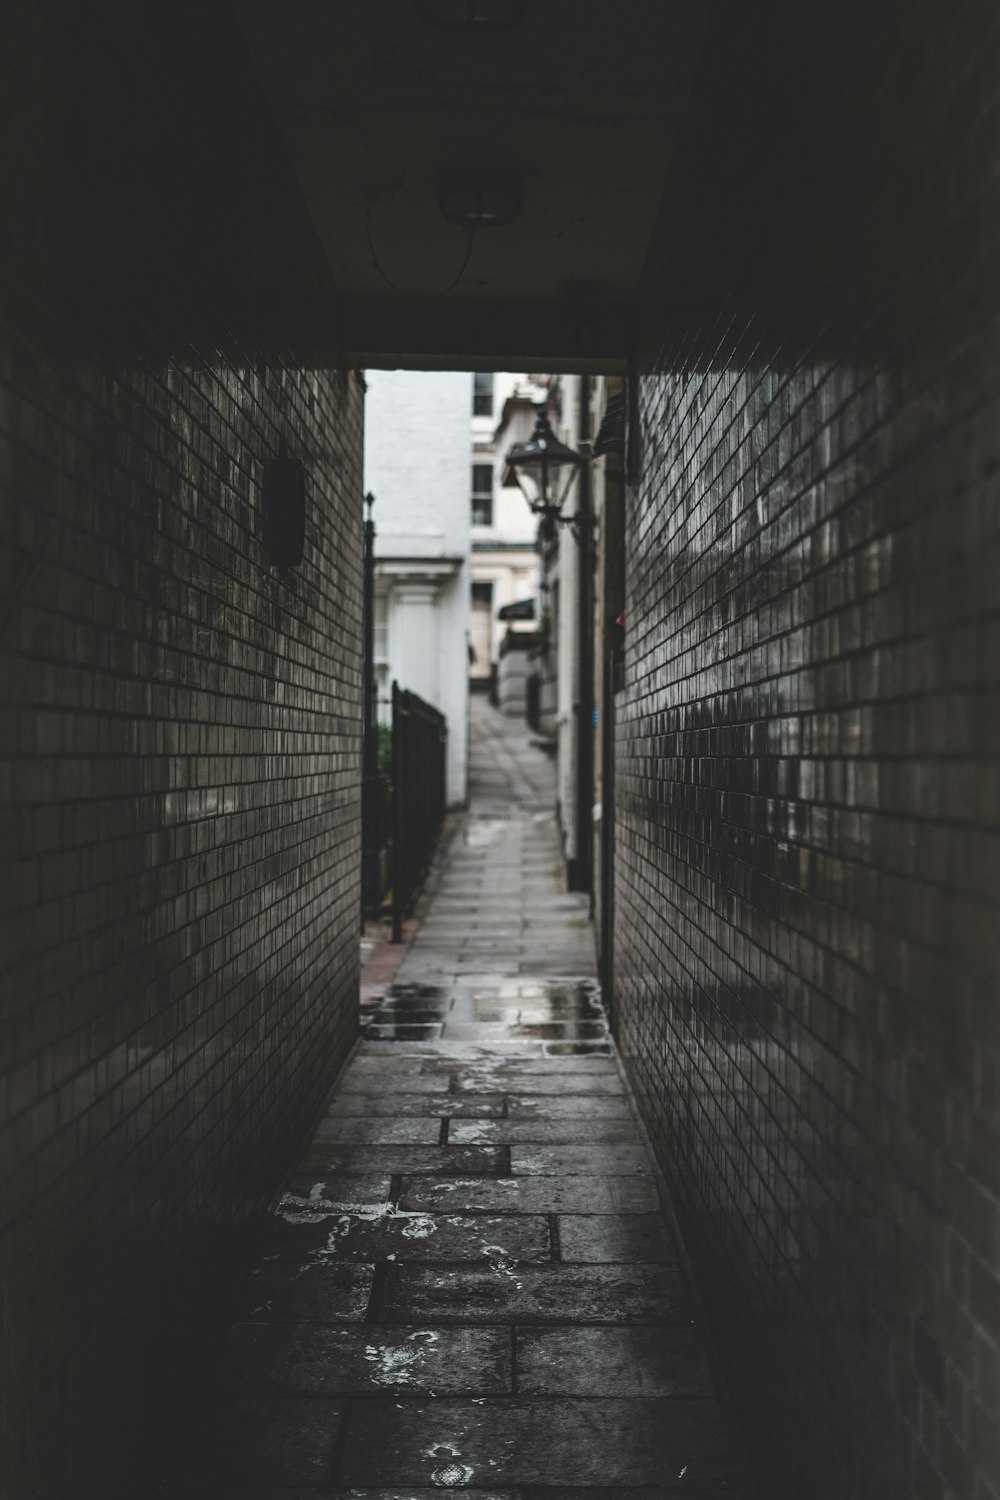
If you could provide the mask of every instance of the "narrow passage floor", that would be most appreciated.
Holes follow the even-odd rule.
[[[329,1103],[328,1112],[276,1212],[273,1234],[232,1334],[213,1495],[351,1495],[353,1500],[419,1500],[442,1488],[467,1489],[491,1500],[573,1500],[584,1490],[595,1500],[744,1495],[697,1326],[643,1141],[633,1119],[600,1004],[585,897],[564,892],[554,817],[553,766],[522,727],[473,700],[471,805],[439,867],[415,940]]]

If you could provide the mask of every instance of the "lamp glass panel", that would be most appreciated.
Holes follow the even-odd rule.
[[[551,501],[561,512],[564,506],[578,471],[578,464],[560,464],[553,480],[552,488],[553,492]]]
[[[537,509],[542,503],[541,466],[524,467],[519,465],[512,469],[517,483],[532,510]]]
[[[532,508],[536,510],[553,508],[561,509],[567,497],[579,465],[548,458],[519,463],[514,468],[517,481]]]

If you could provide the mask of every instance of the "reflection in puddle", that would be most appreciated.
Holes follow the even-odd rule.
[[[413,983],[390,984],[376,1006],[363,1012],[360,1027],[362,1034],[372,1040],[389,1041],[431,1041],[439,1039],[443,1033],[441,1023],[450,1010],[451,996],[441,986]]]
[[[510,827],[510,819],[470,818],[464,827],[463,842],[467,848],[484,848],[496,842]]]
[[[426,1024],[442,1020],[449,1012],[449,1002],[444,1002],[434,1005],[424,1001],[409,1003],[394,1002],[390,1004],[379,1004],[378,1011],[386,1023],[394,1020],[411,1024]]]
[[[427,984],[390,985],[376,1007],[364,1018],[362,1029],[369,1040],[427,1042],[453,1037],[474,1040],[477,1028],[483,1026],[483,1040],[544,1043],[548,1055],[606,1054],[609,1036],[597,982],[590,980],[497,979],[496,983],[481,983],[453,995],[446,987]]]
[[[612,1055],[612,1048],[609,1040],[605,1042],[555,1042],[544,1044],[543,1055],[549,1057],[607,1057]]]
[[[366,1036],[372,1040],[393,1041],[430,1041],[438,1039],[442,1034],[441,1024],[413,1025],[392,1021],[388,1024],[382,1024],[377,1012],[365,1029]]]
[[[584,1021],[555,1021],[521,1024],[511,1028],[512,1035],[538,1040],[600,1040],[606,1035],[606,1028],[603,1023],[588,1019]]]

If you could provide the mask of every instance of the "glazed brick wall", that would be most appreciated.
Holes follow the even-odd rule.
[[[294,309],[319,338],[326,305],[308,229],[247,77],[227,84],[223,61],[239,58],[208,14],[174,16],[178,31],[160,37],[148,14],[105,31],[91,14],[65,55],[86,93],[37,93],[39,76],[69,83],[41,8],[26,7],[6,79],[17,170],[6,180],[0,376],[4,711],[0,727],[3,828],[2,1142],[3,1494],[13,1498],[151,1493],[164,1468],[152,1432],[181,1391],[194,1392],[240,1258],[357,1032],[363,387],[354,374],[315,369],[295,341]],[[261,501],[264,462],[284,451],[305,461],[307,514],[304,562],[281,575],[264,554]],[[99,133],[99,149],[63,176],[64,130]],[[179,64],[192,34],[215,93],[194,89]],[[171,176],[156,176],[168,149],[178,155]]]
[[[968,4],[947,10],[915,6],[878,34],[850,8],[837,16],[864,74],[835,60],[825,81],[815,70],[831,39],[820,31],[775,67],[729,8],[709,44],[709,72],[690,114],[692,173],[680,181],[647,278],[649,341],[640,382],[641,480],[628,510],[627,679],[617,727],[616,1017],[623,1053],[668,1180],[763,1495],[847,1499],[986,1500],[1000,1492],[1000,1020],[997,997],[1000,878],[1000,348],[997,338],[1000,279],[1000,42],[995,11]],[[676,223],[708,225],[702,258],[676,259]]]

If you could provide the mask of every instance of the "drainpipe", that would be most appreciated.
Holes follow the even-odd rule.
[[[570,885],[572,889],[592,892],[593,812],[593,729],[594,695],[592,649],[593,526],[590,465],[585,463],[580,469],[577,484],[578,556],[578,682],[576,716],[577,751],[576,802],[576,860]],[[581,448],[590,438],[590,382],[588,374],[579,376],[579,394],[577,448]]]
[[[376,785],[378,777],[377,709],[373,658],[375,572],[374,546],[375,528],[372,516],[374,497],[370,492],[365,498],[368,514],[364,527],[364,626],[362,758],[362,861],[361,884],[361,926],[364,931],[366,910],[369,904],[377,904],[381,894],[378,887],[379,830],[376,817]]]

